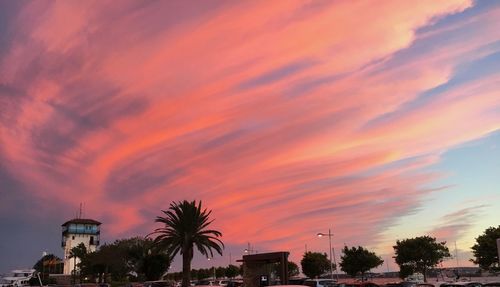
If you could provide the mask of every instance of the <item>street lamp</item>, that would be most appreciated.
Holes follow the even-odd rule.
[[[248,244],[248,248],[245,248],[244,251],[245,254],[257,254],[258,252],[258,251],[253,249],[253,248],[250,244],[249,242]]]
[[[244,253],[247,254],[257,254],[258,252],[257,250],[249,249],[244,249]]]
[[[213,275],[214,285],[215,283],[216,277],[216,273],[215,264],[213,266]],[[214,258],[208,257],[207,260],[210,261]]]
[[[317,233],[318,238],[319,237],[328,236],[329,240],[329,246],[330,264],[330,272],[332,282],[333,280],[333,276],[332,259],[332,252],[331,239],[333,235],[331,232],[331,229],[329,229],[328,232],[328,234],[322,233]],[[336,275],[337,281],[338,283],[339,277],[338,279],[338,274],[336,271]],[[336,262],[335,265],[336,267]]]

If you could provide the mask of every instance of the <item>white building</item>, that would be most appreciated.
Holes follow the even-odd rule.
[[[74,268],[75,261],[74,258],[70,258],[70,252],[72,248],[82,243],[84,244],[88,252],[94,252],[99,245],[100,233],[100,227],[101,223],[92,219],[87,219],[78,218],[67,221],[62,225],[62,247],[64,250],[64,274],[71,274]],[[76,264],[80,263],[78,257],[76,260]]]

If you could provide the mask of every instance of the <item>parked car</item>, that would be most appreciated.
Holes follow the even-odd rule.
[[[401,281],[399,282],[390,282],[385,284],[386,287],[417,287],[420,283],[413,281]],[[421,286],[424,287],[433,287],[435,286],[431,284],[430,286]]]
[[[97,287],[99,286],[95,283],[82,283],[73,285],[75,287]]]
[[[210,280],[200,280],[196,282],[195,285],[196,286],[212,286],[213,284],[211,283],[214,283]]]
[[[226,286],[227,287],[242,287],[243,285],[243,281],[241,280],[229,280]]]
[[[491,282],[483,284],[483,287],[500,287],[500,282]]]
[[[440,285],[440,287],[480,287],[484,286],[480,283],[478,282],[455,282],[451,283],[445,283]]]
[[[346,283],[340,284],[340,287],[381,287],[377,284],[372,282],[354,282],[352,283]]]
[[[293,278],[289,278],[289,284],[294,285],[305,285],[304,283],[307,279],[307,278],[291,277]]]
[[[217,280],[213,282],[212,281],[213,285],[216,285],[226,287],[228,284],[229,280]]]
[[[176,282],[164,280],[159,280],[157,281],[147,281],[143,283],[143,287],[173,287],[175,283]]]
[[[337,285],[336,282],[337,284],[336,280],[326,279],[308,279],[302,282],[303,285],[311,287],[332,287]]]

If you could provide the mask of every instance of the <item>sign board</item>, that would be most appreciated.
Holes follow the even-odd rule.
[[[268,286],[269,284],[268,280],[268,276],[266,275],[261,275],[260,278],[260,286]]]

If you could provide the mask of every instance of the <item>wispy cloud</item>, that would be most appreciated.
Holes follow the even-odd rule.
[[[480,216],[484,208],[489,207],[486,205],[479,205],[461,209],[456,211],[452,213],[447,214],[441,218],[441,222],[438,223],[434,229],[430,231],[430,235],[431,234],[440,240],[443,240],[449,242],[455,242],[468,232],[469,228],[473,226],[473,225]]]
[[[88,215],[104,220],[109,238],[151,231],[153,216],[173,200],[202,199],[214,212],[217,227],[223,230],[225,240],[234,244],[257,241],[268,249],[279,248],[299,250],[317,229],[335,225],[338,242],[375,243],[382,232],[398,218],[414,212],[432,189],[427,187],[439,174],[423,172],[421,168],[434,164],[445,149],[482,136],[500,128],[498,83],[500,75],[495,68],[478,75],[473,62],[490,59],[499,53],[498,6],[479,16],[471,13],[472,1],[429,1],[414,5],[402,2],[332,2],[309,4],[302,1],[273,1],[198,3],[195,7],[182,2],[120,2],[120,6],[106,1],[66,2],[27,1],[7,24],[8,45],[0,49],[0,169],[7,178],[1,194],[24,194],[43,205],[60,210],[62,216],[71,216],[79,202],[85,202]],[[459,235],[460,223],[446,221],[436,234]],[[14,197],[6,195],[0,203],[1,213],[18,214],[13,206]],[[463,20],[446,25],[446,16],[463,14]],[[27,216],[43,216],[43,208],[27,211]]]

